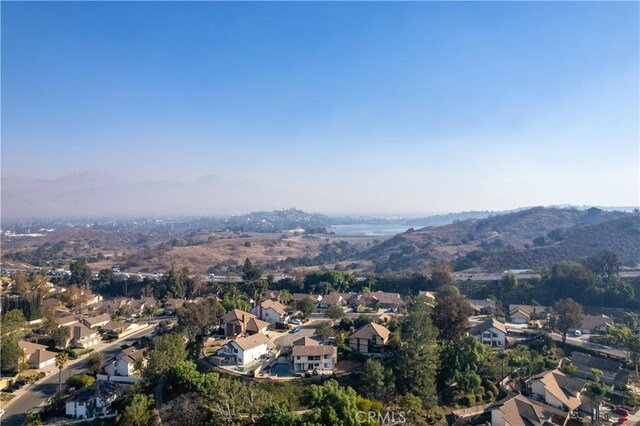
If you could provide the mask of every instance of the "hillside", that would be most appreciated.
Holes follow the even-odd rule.
[[[549,266],[559,260],[578,260],[593,256],[604,249],[615,253],[624,266],[636,266],[640,261],[640,215],[634,215],[595,224],[580,226],[568,229],[561,236],[562,240],[550,244],[545,246],[532,248],[528,250],[508,250],[493,254],[481,263],[486,269],[493,270],[531,268]]]
[[[632,239],[631,235],[614,233],[608,238],[598,238],[589,243],[589,232],[578,233],[579,228],[620,219],[637,219],[637,214],[618,212],[608,212],[598,209],[581,210],[569,208],[550,208],[537,207],[516,212],[479,219],[466,220],[443,226],[422,228],[418,230],[409,230],[363,252],[357,258],[373,262],[376,271],[424,271],[433,260],[453,261],[466,254],[471,260],[457,269],[478,266],[489,268],[499,267],[503,269],[519,267],[530,267],[535,265],[522,265],[536,256],[526,257],[516,261],[515,253],[525,252],[538,245],[548,249],[548,243],[562,242],[568,249],[557,249],[545,255],[545,259],[559,260],[583,257],[586,249],[574,253],[570,252],[570,241],[575,238],[577,246],[590,246],[595,252],[607,248],[616,248],[620,239],[620,249],[627,254],[627,262],[631,261],[633,244],[626,239]],[[497,261],[501,253],[508,253],[513,260]],[[491,261],[481,259],[487,257],[487,253],[491,253]],[[536,260],[537,264],[546,263],[541,260]],[[566,230],[575,228],[575,232]]]

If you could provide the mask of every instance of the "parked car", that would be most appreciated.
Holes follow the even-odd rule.
[[[0,410],[0,418],[4,415],[5,411],[1,409]]]
[[[624,423],[628,421],[628,418],[624,417],[622,417],[617,419],[618,424],[620,424]]]
[[[292,319],[291,322],[292,324],[299,325],[302,323],[300,319]]]
[[[576,337],[580,337],[582,334],[580,330],[576,330],[574,334]]]
[[[300,331],[302,329],[299,327],[294,328],[293,331],[292,329],[290,333],[293,334],[294,334]]]
[[[629,414],[629,412],[625,409],[621,407],[618,407],[611,411],[614,413],[623,417],[627,417]]]

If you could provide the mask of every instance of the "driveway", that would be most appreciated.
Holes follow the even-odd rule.
[[[315,333],[318,323],[327,320],[326,318],[324,319],[312,318],[307,323],[294,327],[299,327],[300,331],[296,333],[283,333],[273,339],[273,342],[278,345],[283,349],[289,347],[291,347],[293,342],[304,337],[312,337]],[[271,334],[274,332],[270,332],[267,334]]]

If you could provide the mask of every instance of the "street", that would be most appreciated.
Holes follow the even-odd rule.
[[[24,424],[27,411],[31,409],[42,405],[57,392],[58,384],[58,373],[56,372],[49,375],[40,381],[32,385],[25,386],[25,392],[21,395],[14,398],[5,408],[5,413],[0,421],[3,426],[20,426]],[[156,327],[151,321],[149,326],[125,338],[109,343],[100,343],[94,347],[96,351],[102,352],[105,356],[105,359],[112,357],[120,351],[123,344],[132,344],[140,338],[153,333]],[[67,365],[62,371],[62,382],[72,375],[81,373],[88,368],[87,356],[76,360],[70,360]]]

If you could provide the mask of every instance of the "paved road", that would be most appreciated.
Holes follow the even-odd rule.
[[[612,348],[602,345],[593,343],[586,340],[574,337],[567,336],[567,343],[568,343],[574,346],[581,347],[592,350],[607,354],[612,355],[619,358],[626,359],[627,355],[626,351],[621,350]],[[553,340],[558,342],[562,341],[562,337],[559,333],[550,333]]]
[[[42,405],[52,396],[56,393],[58,386],[58,373],[54,373],[49,375],[39,382],[33,385],[29,385],[24,394],[17,396],[5,409],[5,413],[1,420],[2,426],[20,426],[24,424],[26,417],[26,412],[31,409]],[[95,350],[104,353],[106,359],[116,355],[123,344],[131,344],[140,338],[153,333],[155,329],[154,324],[149,324],[151,325],[125,338],[111,343],[100,344]],[[69,376],[83,372],[88,368],[87,356],[77,360],[72,360],[62,371],[62,381],[66,380]]]

